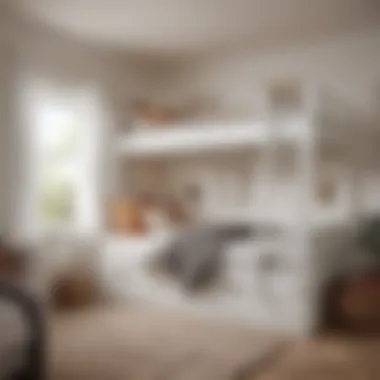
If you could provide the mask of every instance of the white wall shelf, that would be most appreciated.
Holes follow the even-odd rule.
[[[275,132],[268,128],[268,124],[264,120],[226,125],[221,124],[208,124],[176,125],[165,127],[150,127],[131,132],[121,137],[118,143],[118,150],[120,154],[129,157],[145,157],[158,155],[163,156],[204,153],[209,153],[223,151],[239,150],[243,148],[248,148],[262,145],[271,141],[273,132],[284,142],[296,142],[306,138],[308,135],[307,131],[308,121],[299,117],[295,117],[284,121]]]
[[[355,213],[356,201],[360,195],[356,189],[363,158],[357,156],[369,155],[360,148],[369,139],[372,126],[369,115],[335,94],[313,86],[285,82],[286,86],[270,88],[263,90],[263,108],[261,112],[261,119],[219,122],[215,120],[185,122],[181,124],[160,126],[136,125],[128,131],[117,136],[115,143],[115,164],[124,178],[119,188],[134,192],[155,190],[159,188],[169,194],[183,194],[185,187],[195,185],[200,190],[201,198],[196,208],[201,219],[209,220],[220,218],[224,215],[241,215],[245,211],[244,219],[249,214],[279,221],[293,219],[300,220],[298,224],[315,225],[333,220],[337,222],[348,218]],[[333,202],[326,200],[326,189],[334,188]],[[283,99],[291,108],[279,106]],[[329,157],[331,151],[338,155],[338,159]],[[286,96],[290,90],[290,101]]]

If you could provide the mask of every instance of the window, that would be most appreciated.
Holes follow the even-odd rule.
[[[75,198],[81,148],[83,145],[83,133],[78,115],[73,109],[60,107],[56,104],[50,104],[46,103],[40,111],[40,119],[36,126],[36,134],[37,150],[39,158],[36,173],[38,179],[37,186],[36,213],[40,223],[44,225],[73,223],[75,216]]]
[[[99,183],[98,178],[100,130],[99,104],[96,92],[73,89],[40,87],[30,95],[28,126],[28,132],[29,158],[27,174],[28,180],[24,191],[24,196],[27,201],[24,211],[30,211],[25,214],[28,218],[28,233],[40,232],[52,227],[73,229],[82,232],[92,232],[99,227]]]

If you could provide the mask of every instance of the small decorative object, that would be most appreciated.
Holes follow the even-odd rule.
[[[190,218],[186,210],[184,205],[177,199],[172,196],[167,198],[164,204],[165,209],[170,221],[176,225],[183,225],[188,223]]]
[[[78,308],[87,306],[94,302],[96,297],[96,292],[94,282],[89,274],[81,270],[76,270],[73,268],[65,273],[64,273],[59,277],[52,288],[53,292],[53,299],[54,307],[59,310]]]
[[[168,194],[154,195],[150,193],[146,193],[139,196],[139,201],[142,206],[146,228],[150,232],[154,232],[169,229],[173,227],[185,224],[189,221],[189,217],[185,207],[175,196]]]
[[[138,197],[138,201],[141,206],[143,215],[144,223],[146,227],[146,231],[149,233],[154,233],[160,231],[167,230],[170,226],[170,222],[167,214],[162,204],[162,202],[159,195],[149,192],[142,192]]]
[[[159,106],[153,105],[141,100],[139,100],[134,102],[133,109],[135,116],[136,122],[143,124],[156,126],[164,124],[169,121],[170,117],[169,112],[165,109]]]
[[[148,126],[164,126],[185,120],[193,119],[196,117],[203,117],[211,113],[215,112],[216,107],[214,99],[209,99],[198,97],[193,100],[188,101],[183,105],[165,105],[165,106],[143,100],[137,100],[132,103],[132,111],[134,114],[136,123]]]
[[[118,234],[127,235],[137,235],[142,234],[146,232],[146,227],[144,221],[142,205],[135,201],[120,198],[111,200],[110,205],[110,227],[112,231]]]
[[[174,122],[181,119],[185,116],[184,111],[177,108],[171,107],[167,107],[142,101],[136,101],[133,106],[133,110],[135,115],[136,122],[144,125],[157,126],[163,126]]]

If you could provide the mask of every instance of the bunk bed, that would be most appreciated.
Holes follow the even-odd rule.
[[[294,85],[268,86],[265,91],[261,117],[255,121],[230,123],[194,123],[171,126],[155,132],[146,128],[131,131],[117,138],[115,162],[119,169],[119,188],[166,187],[176,191],[196,183],[202,195],[195,207],[198,222],[243,222],[273,228],[281,232],[275,236],[258,237],[230,244],[226,251],[224,278],[229,285],[191,298],[177,286],[149,270],[151,259],[167,244],[176,232],[168,231],[153,235],[133,238],[108,235],[104,242],[104,276],[106,287],[115,294],[141,301],[146,301],[184,309],[205,315],[244,321],[253,325],[305,335],[315,331],[321,317],[318,313],[324,284],[338,271],[350,247],[362,208],[363,191],[362,186],[363,173],[370,164],[369,145],[375,150],[373,121],[365,112],[324,89],[298,84]],[[275,264],[271,270],[264,271],[260,264],[266,256],[274,257]]]

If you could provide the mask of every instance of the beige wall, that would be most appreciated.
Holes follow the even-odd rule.
[[[260,86],[268,80],[279,77],[294,77],[309,82],[327,86],[361,104],[368,105],[371,100],[375,83],[379,89],[380,77],[380,28],[362,30],[317,40],[307,40],[303,43],[283,45],[267,50],[262,49],[258,51],[248,48],[229,52],[185,62],[182,66],[178,65],[176,70],[169,70],[176,75],[170,77],[162,91],[157,91],[162,97],[165,93],[169,99],[187,98],[199,94],[214,96],[219,99],[227,105],[243,108],[252,108],[260,93]]]
[[[2,236],[8,228],[8,221],[7,214],[9,206],[7,205],[8,201],[9,190],[7,185],[8,173],[10,169],[8,161],[8,141],[10,129],[9,130],[11,111],[11,104],[10,100],[11,94],[11,77],[13,62],[12,50],[9,36],[9,32],[11,24],[6,14],[0,6],[0,235]]]

